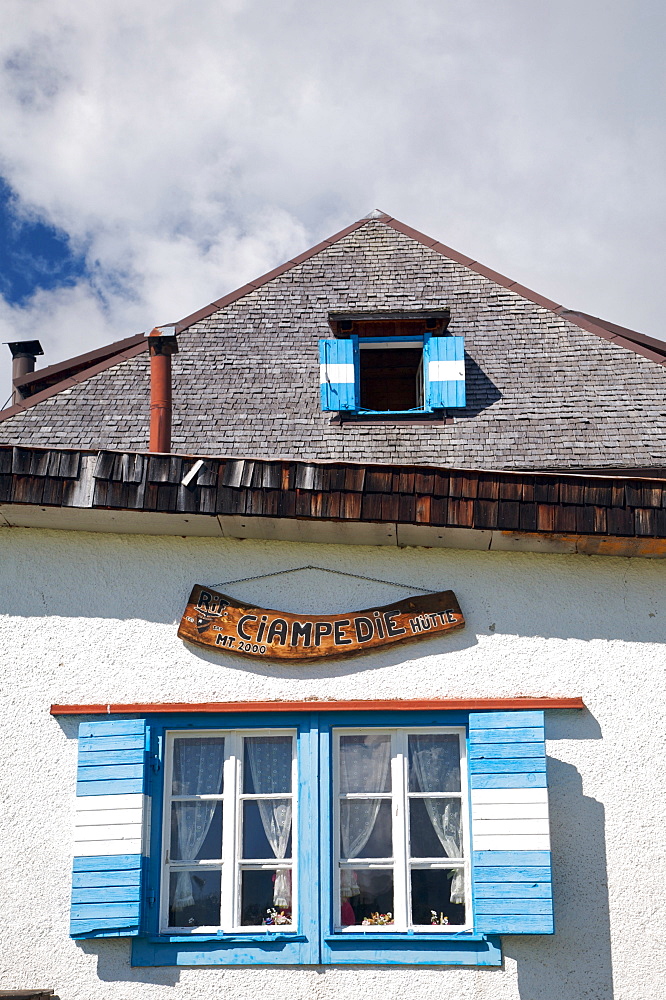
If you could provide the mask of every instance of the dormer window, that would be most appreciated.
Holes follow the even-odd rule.
[[[448,336],[449,311],[442,310],[426,313],[332,314],[328,317],[335,338],[319,340],[322,410],[365,414],[403,414],[426,413],[465,405],[464,338]]]

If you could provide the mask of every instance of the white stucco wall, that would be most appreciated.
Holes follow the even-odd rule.
[[[0,865],[1,871],[0,988],[54,987],[62,1000],[191,1000],[349,997],[357,1000],[437,997],[468,1000],[651,1000],[666,993],[662,947],[664,798],[661,790],[665,689],[666,563],[657,560],[321,545],[0,529],[0,635],[2,651]],[[50,718],[50,703],[81,703],[329,698],[509,697],[518,695],[583,696],[589,712],[547,713],[557,935],[553,937],[504,937],[505,966],[500,969],[390,967],[131,969],[128,940],[71,941],[67,935],[77,718]],[[323,665],[282,666],[184,646],[175,633],[192,583],[225,586],[226,581],[309,564],[456,593],[468,623],[463,631],[420,643]],[[389,602],[408,592],[391,586],[310,570],[225,588],[243,600],[295,612],[338,613]]]

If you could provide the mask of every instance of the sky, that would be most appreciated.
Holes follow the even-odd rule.
[[[358,0],[279,0],[4,0],[0,8],[0,341],[39,338],[45,350],[42,366],[181,318],[377,208],[564,304],[666,340],[662,298],[665,235],[666,5],[655,0]],[[9,392],[9,351],[0,361],[0,406]]]

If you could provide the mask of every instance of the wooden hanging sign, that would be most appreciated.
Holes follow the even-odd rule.
[[[256,607],[197,584],[192,591],[178,630],[178,637],[204,647],[231,650],[236,653],[270,659],[302,661],[351,655],[402,642],[422,639],[464,626],[464,618],[453,591],[447,591],[409,598],[392,604],[341,615],[297,615]]]

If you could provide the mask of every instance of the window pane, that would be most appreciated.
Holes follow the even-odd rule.
[[[243,870],[241,874],[241,926],[254,926],[272,924],[291,924],[291,871],[287,870],[278,871],[266,870]]]
[[[340,921],[343,926],[362,925],[367,920],[366,926],[393,924],[393,871],[389,869],[345,869],[340,870],[341,886],[341,908]]]
[[[340,789],[341,793],[366,792],[386,792],[391,790],[390,761],[391,740],[389,735],[360,734],[340,736]]]
[[[292,746],[292,736],[246,737],[244,743],[243,791],[247,794],[282,794],[291,792]]]
[[[409,752],[409,790],[413,792],[449,792],[460,791],[460,748],[458,736],[453,734],[425,734],[409,736],[408,742]]]
[[[265,800],[244,800],[243,805],[243,858],[248,859],[264,859],[275,858],[282,859],[291,857],[291,834],[292,804],[290,799],[269,799]]]
[[[440,857],[461,858],[463,849],[460,800],[439,798],[412,799],[410,801],[410,855],[414,858],[435,858]]]
[[[173,745],[173,770],[172,795],[187,795],[218,794],[222,793],[223,785],[224,737],[204,738],[188,738],[175,738]]]
[[[169,927],[220,926],[220,895],[221,875],[220,871],[171,871],[169,886]]]
[[[464,888],[464,874],[462,869],[413,869],[411,873],[412,923],[416,925],[435,925],[440,926],[444,924],[460,925],[465,923]]]
[[[363,799],[341,800],[340,805],[341,834],[340,843],[341,858],[392,858],[392,820],[390,799],[374,799]]]
[[[173,802],[171,816],[171,836],[170,857],[172,861],[190,861],[208,859],[220,859],[222,850],[222,803],[217,799],[192,802]]]

